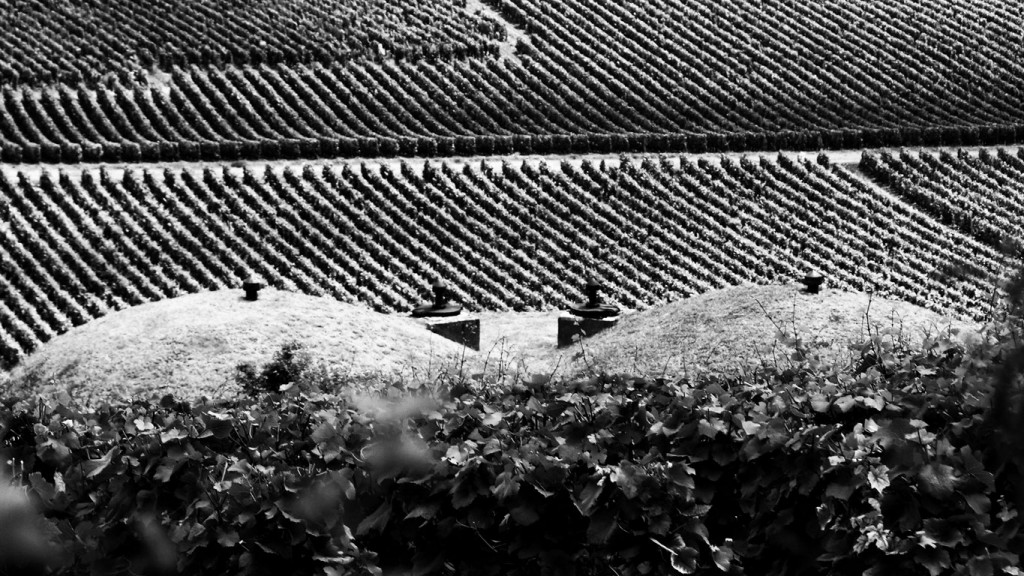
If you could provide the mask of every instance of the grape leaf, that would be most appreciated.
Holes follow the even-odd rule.
[[[968,560],[967,565],[971,576],[993,576],[993,567],[991,559],[984,557],[975,556]]]
[[[528,526],[538,521],[540,517],[539,515],[532,506],[526,504],[510,509],[510,514],[515,521],[521,525]]]
[[[596,480],[592,480],[580,493],[574,500],[575,505],[582,515],[589,517],[598,498],[603,490],[603,484],[599,484]]]
[[[356,531],[356,535],[363,535],[373,530],[382,531],[387,524],[391,514],[391,504],[388,502],[384,502],[372,513],[364,518],[358,525]]]
[[[835,400],[835,406],[843,413],[847,412],[856,405],[856,400],[851,395],[845,395],[840,397]]]
[[[497,497],[499,501],[503,501],[519,493],[520,485],[513,472],[509,471],[505,471],[498,475],[496,485],[491,487],[491,492]]]
[[[674,570],[683,574],[694,574],[698,570],[697,561],[699,557],[699,551],[694,548],[689,547],[685,547],[677,551],[671,557],[671,565]]]
[[[86,472],[86,478],[92,478],[102,473],[110,464],[115,452],[119,449],[115,447],[109,450],[104,456],[98,459],[92,459],[82,462],[82,469]]]
[[[611,511],[604,509],[590,516],[590,523],[587,530],[588,543],[596,544],[606,544],[617,526],[616,518]]]

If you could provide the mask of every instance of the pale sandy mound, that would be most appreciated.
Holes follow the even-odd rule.
[[[711,372],[728,374],[766,364],[790,366],[793,349],[778,339],[779,331],[814,345],[826,362],[852,362],[849,343],[862,341],[871,333],[882,330],[912,346],[937,333],[973,333],[979,326],[947,318],[914,305],[856,293],[827,290],[818,295],[806,295],[796,286],[749,286],[725,289],[639,312],[624,312],[617,326],[568,348],[556,348],[558,312],[481,313],[464,316],[481,320],[481,349],[477,353],[430,333],[421,322],[404,315],[385,315],[334,300],[266,289],[256,303],[243,300],[238,291],[209,292],[143,305],[104,317],[52,340],[11,372],[15,393],[21,395],[54,394],[63,389],[86,404],[132,396],[172,393],[181,398],[224,398],[240,394],[233,376],[238,363],[264,364],[288,341],[304,345],[313,359],[352,379],[352,385],[381,389],[383,381],[425,381],[443,373],[466,377],[482,373],[528,378],[535,374],[566,376],[604,372],[651,376],[692,377]]]
[[[791,365],[793,350],[778,338],[780,330],[817,346],[822,360],[843,363],[852,362],[849,344],[863,341],[869,335],[890,328],[883,335],[917,347],[928,335],[958,333],[960,339],[971,338],[979,328],[976,324],[950,319],[914,305],[860,293],[825,290],[817,295],[804,294],[798,285],[757,286],[749,285],[725,289],[623,316],[618,325],[583,342],[573,350],[571,357],[562,359],[565,371],[588,373],[606,372],[669,377],[696,376],[702,373],[733,374],[765,363],[783,368]]]
[[[322,360],[333,369],[362,381],[402,379],[406,381],[428,379],[457,360],[464,348],[431,333],[412,318],[376,313],[366,308],[330,299],[265,288],[255,303],[242,299],[240,291],[207,292],[141,305],[94,320],[48,342],[11,372],[15,394],[53,394],[63,390],[88,405],[104,399],[114,400],[126,393],[133,396],[170,393],[183,398],[225,398],[240,393],[233,376],[238,363],[266,364],[284,344],[295,341],[304,345],[314,360]]]

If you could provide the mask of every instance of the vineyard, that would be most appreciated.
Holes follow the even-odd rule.
[[[55,335],[113,310],[201,290],[233,287],[251,271],[264,276],[274,286],[368,304],[381,311],[402,311],[427,298],[427,286],[442,277],[470,309],[506,310],[562,306],[581,297],[582,284],[595,272],[614,288],[609,297],[632,309],[742,283],[792,279],[815,267],[828,275],[831,287],[873,290],[937,310],[975,314],[985,309],[992,277],[1006,271],[1008,255],[930,217],[930,207],[890,196],[841,167],[784,156],[693,161],[651,156],[610,162],[575,161],[549,162],[327,164],[286,167],[43,170],[39,176],[9,171],[0,181],[0,349],[8,364]]]
[[[901,152],[897,154],[864,155],[860,165],[865,171],[897,191],[908,200],[942,221],[1001,251],[1020,254],[1024,237],[1024,218],[1022,214],[1024,199],[1024,152],[1013,154],[1000,149],[994,155],[983,149],[977,156],[961,151],[956,154],[944,151],[938,154]]]
[[[1024,138],[1024,116],[1018,103],[1024,90],[1024,12],[1021,1],[944,2],[860,0],[788,1],[613,0],[363,1],[350,3],[296,0],[243,4],[226,0],[138,3],[116,0],[69,3],[18,0],[0,4],[0,158],[5,162],[110,162],[506,154],[510,153],[675,152],[841,148],[1018,142]],[[154,24],[153,13],[167,14]]]
[[[348,61],[357,58],[412,57],[496,53],[495,41],[505,40],[502,24],[482,14],[470,14],[454,0],[360,0],[341,2],[318,0],[283,0],[255,3],[226,0],[155,1],[142,3],[123,0],[66,3],[37,0],[14,0],[0,5],[0,81],[13,84],[78,83],[95,83],[106,78],[132,79],[133,75],[153,66],[165,69],[178,65],[211,65]]]
[[[615,576],[785,574],[1020,575],[1024,494],[1024,153],[1024,0],[0,0],[0,574],[435,574]],[[446,299],[473,314],[445,320]]]

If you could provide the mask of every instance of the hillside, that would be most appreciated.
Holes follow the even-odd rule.
[[[884,295],[942,312],[985,314],[993,281],[1009,271],[1008,255],[933,217],[927,209],[865,182],[846,168],[784,156],[718,160],[640,156],[613,163],[583,159],[553,162],[378,164],[323,163],[298,166],[251,165],[241,168],[196,166],[163,169],[89,169],[70,171],[0,172],[0,263],[8,274],[0,275],[0,356],[10,364],[56,335],[109,312],[186,293],[233,287],[254,271],[278,288],[366,304],[381,312],[406,311],[425,298],[428,285],[442,277],[471,311],[559,309],[580,298],[586,278],[597,273],[611,288],[610,296],[626,307],[638,309],[732,285],[792,280],[819,268],[838,289],[861,290],[870,287]]]
[[[278,1],[242,4],[215,0],[160,1],[144,5],[120,0],[71,4],[15,0],[0,5],[0,63],[0,160],[7,162],[115,162],[495,154],[763,150],[1018,142],[1024,117],[1017,103],[1024,84],[1021,2],[921,2],[917,0],[828,0],[816,2],[729,0],[710,3],[699,0],[475,0],[361,0],[357,2]]]

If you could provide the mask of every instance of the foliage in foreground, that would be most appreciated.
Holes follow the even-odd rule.
[[[877,334],[860,349],[862,364],[853,370],[827,369],[805,360],[799,366],[726,381],[675,382],[616,376],[561,382],[538,377],[523,381],[493,375],[423,387],[394,387],[379,397],[334,394],[330,378],[312,373],[292,347],[262,372],[244,369],[239,376],[254,396],[236,401],[187,403],[168,398],[82,413],[60,401],[23,410],[8,401],[0,414],[0,446],[15,478],[0,497],[0,549],[10,573],[28,573],[34,550],[8,540],[11,533],[34,538],[35,555],[51,558],[45,570],[77,574],[560,574],[835,574],[968,575],[1016,574],[1024,543],[1020,523],[1023,458],[988,413],[990,392],[1015,348],[1007,332],[966,349],[944,338],[931,339],[920,351],[902,351],[889,335]],[[1015,413],[1017,396],[1005,387],[1000,405]],[[28,502],[42,510],[45,518],[32,518]]]

